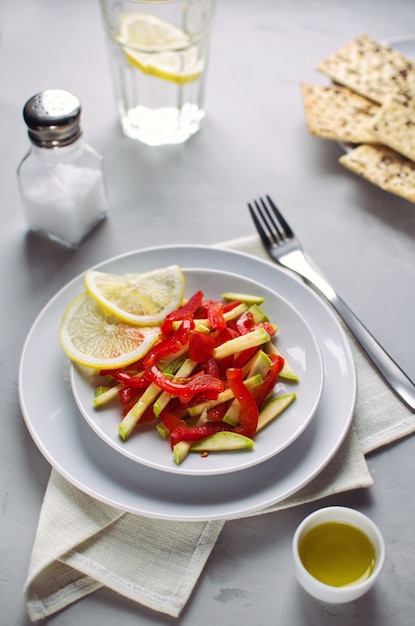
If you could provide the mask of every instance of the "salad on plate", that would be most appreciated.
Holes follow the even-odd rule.
[[[117,275],[91,270],[84,275],[85,292],[69,304],[63,317],[59,333],[61,346],[81,375],[94,380],[94,391],[90,401],[97,413],[118,405],[119,422],[114,425],[120,442],[127,446],[130,439],[140,436],[140,429],[154,426],[154,436],[169,442],[175,464],[180,465],[192,452],[204,457],[216,452],[253,451],[257,434],[271,423],[296,400],[296,392],[278,393],[277,382],[282,379],[296,386],[300,379],[283,354],[276,348],[276,340],[279,330],[275,320],[268,318],[266,299],[260,293],[225,291],[215,299],[205,296],[204,289],[196,289],[185,299],[186,280],[180,266],[173,265],[146,273]]]

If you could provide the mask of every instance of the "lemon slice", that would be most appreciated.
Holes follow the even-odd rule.
[[[110,314],[93,298],[88,293],[84,293],[79,296],[68,306],[63,317],[59,332],[59,340],[66,355],[76,363],[97,369],[113,369],[125,366],[141,358],[152,346],[157,341],[159,334],[159,328],[153,327],[139,327],[128,324]]]
[[[132,274],[118,275],[91,270],[85,274],[84,280],[87,291],[106,309],[125,321],[138,326],[155,326],[161,324],[167,314],[178,308],[183,300],[185,283],[183,273],[178,265],[172,265],[167,267],[140,274]]]
[[[129,63],[147,74],[182,85],[197,80],[203,70],[204,65],[203,60],[199,59],[197,46],[192,45],[190,37],[181,29],[172,24],[153,15],[143,14],[125,14],[121,16],[120,27],[120,33],[116,40],[123,45],[126,58]]]

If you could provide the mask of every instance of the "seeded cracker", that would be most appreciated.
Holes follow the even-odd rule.
[[[405,94],[392,94],[381,107],[373,120],[372,131],[379,143],[385,144],[415,162],[415,97],[407,93]]]
[[[415,163],[407,159],[393,150],[383,145],[362,145],[340,157],[339,161],[343,166],[386,191],[402,197],[412,202],[415,202]]]
[[[334,82],[339,83],[376,102],[382,104],[391,92],[400,91],[415,91],[415,67],[413,63],[399,52],[377,42],[366,35],[361,35],[340,49],[317,66],[317,70],[331,78]]]
[[[336,85],[330,86],[322,86],[307,84],[301,84],[301,90],[308,129],[311,134],[323,138],[342,142],[361,143],[376,143],[377,140],[370,131],[374,117],[379,109],[379,105],[359,95],[345,87]]]

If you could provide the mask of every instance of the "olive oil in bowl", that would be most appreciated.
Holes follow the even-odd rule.
[[[350,602],[360,597],[370,589],[378,578],[383,566],[385,557],[385,547],[383,538],[377,526],[365,514],[348,507],[334,506],[320,509],[310,514],[299,524],[293,538],[293,553],[295,574],[300,585],[311,595],[324,602],[335,603]]]
[[[374,569],[376,556],[374,546],[366,534],[354,525],[342,522],[333,521],[320,524],[306,533],[299,544],[299,552],[300,558],[308,572],[318,580],[325,584],[333,586],[340,587],[357,584],[369,578]]]

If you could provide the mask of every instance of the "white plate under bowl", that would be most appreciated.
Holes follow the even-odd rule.
[[[409,34],[400,36],[388,38],[384,43],[394,49],[400,52],[411,60],[415,60],[415,34]]]
[[[288,383],[281,378],[275,388],[277,395],[292,392],[297,393],[297,398],[278,418],[256,435],[254,449],[242,451],[210,453],[206,458],[193,452],[179,465],[174,463],[169,439],[162,438],[155,429],[154,423],[138,425],[126,442],[118,437],[118,427],[121,417],[121,405],[116,401],[109,406],[95,409],[93,404],[94,388],[103,382],[101,378],[87,376],[73,365],[71,369],[71,383],[75,400],[81,413],[97,435],[119,453],[138,463],[161,471],[189,475],[205,476],[243,470],[263,462],[285,449],[303,432],[315,414],[323,387],[323,366],[319,346],[309,326],[295,308],[275,292],[265,286],[239,275],[224,271],[199,268],[182,268],[186,282],[185,297],[189,297],[198,290],[202,290],[205,299],[220,300],[223,293],[231,291],[251,294],[265,298],[265,302],[260,306],[279,329],[272,342],[286,358],[300,378],[300,383]],[[133,267],[128,271],[133,272],[137,268]]]
[[[176,245],[150,248],[130,252],[98,264],[94,269],[123,274],[134,266],[142,272],[176,263],[183,267],[196,267],[229,271],[243,275],[275,290],[299,311],[315,333],[322,354],[324,369],[324,385],[317,411],[307,428],[289,447],[267,461],[241,472],[210,476],[184,476],[156,470],[134,462],[117,452],[97,437],[81,415],[74,400],[69,380],[69,364],[57,341],[60,322],[65,308],[82,290],[84,272],[64,286],[41,311],[29,331],[21,356],[18,381],[20,405],[27,428],[42,454],[58,473],[89,496],[122,510],[152,518],[189,521],[238,518],[260,511],[288,497],[306,485],[324,469],[336,453],[350,429],[356,400],[357,381],[353,357],[348,340],[335,314],[324,301],[292,274],[271,263],[246,254],[207,246]]]

